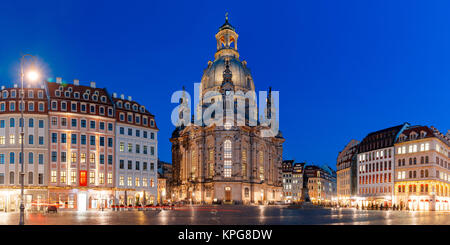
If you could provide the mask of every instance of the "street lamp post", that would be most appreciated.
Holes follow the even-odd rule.
[[[20,94],[21,98],[20,106],[21,117],[20,121],[21,125],[21,154],[19,157],[21,168],[20,178],[21,184],[21,193],[20,212],[20,216],[19,225],[24,225],[24,183],[24,141],[24,110],[25,106],[24,99],[25,94],[24,91],[24,65],[26,56],[32,58],[32,66],[34,65],[36,58],[29,54],[24,54],[21,59],[21,75],[20,73],[21,81],[21,90]],[[34,70],[30,70],[27,75],[30,80],[38,80],[39,74]]]

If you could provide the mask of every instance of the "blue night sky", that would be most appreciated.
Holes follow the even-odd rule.
[[[171,110],[177,105],[169,103],[172,93],[185,85],[193,96],[193,82],[199,82],[208,60],[213,60],[216,47],[215,34],[224,21],[224,12],[229,12],[230,23],[235,26],[239,35],[238,46],[241,58],[248,61],[258,91],[267,90],[269,86],[280,92],[280,127],[286,140],[284,147],[284,158],[318,164],[328,164],[335,168],[336,155],[353,138],[360,140],[369,132],[403,123],[433,125],[445,133],[450,127],[449,107],[450,75],[450,1],[275,1],[271,2],[217,1],[66,1],[3,1],[0,8],[0,84],[9,85],[18,81],[19,57],[24,53],[36,54],[45,69],[46,77],[61,77],[68,82],[78,78],[83,85],[95,80],[98,87],[107,87],[109,92],[122,93],[147,106],[156,117],[159,128],[159,155],[162,160],[171,161],[171,147],[169,139],[174,128],[170,121]]]

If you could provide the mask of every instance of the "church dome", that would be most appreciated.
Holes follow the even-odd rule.
[[[231,73],[231,81],[236,91],[242,90],[244,92],[255,90],[253,79],[250,71],[247,65],[247,61],[239,61],[239,54],[237,51],[237,42],[238,36],[234,29],[228,21],[227,17],[225,24],[220,27],[218,32],[215,37],[217,41],[217,51],[215,54],[215,61],[208,61],[208,66],[204,71],[201,81],[201,88],[203,92],[220,89],[221,86],[224,81],[224,74],[226,70]],[[228,71],[227,68],[227,63],[228,65]]]
[[[205,70],[201,82],[203,91],[207,91],[212,90],[219,88],[224,80],[223,75],[226,68],[226,61],[228,61],[230,71],[232,76],[231,80],[236,90],[241,90],[244,92],[250,91],[248,90],[254,91],[255,89],[253,81],[250,70],[247,68],[245,60],[243,63],[235,57],[225,56],[221,56],[213,62],[211,62]]]

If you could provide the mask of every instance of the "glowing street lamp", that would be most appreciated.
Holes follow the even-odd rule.
[[[24,164],[24,119],[23,112],[25,107],[24,98],[25,95],[24,90],[24,79],[25,75],[24,70],[24,64],[26,60],[26,57],[29,57],[31,63],[30,65],[32,69],[28,70],[26,75],[28,80],[30,80],[30,82],[34,82],[38,80],[40,76],[35,68],[36,62],[36,57],[30,54],[26,54],[21,57],[21,87],[20,95],[21,99],[21,106],[19,106],[21,114],[21,157],[19,158],[21,166],[20,181],[21,179],[21,191],[20,212],[20,216],[19,225],[24,225],[24,208],[25,210],[24,203]]]

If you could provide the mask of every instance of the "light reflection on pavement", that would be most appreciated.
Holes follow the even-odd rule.
[[[172,210],[150,211],[89,211],[85,212],[69,211],[61,211],[49,214],[35,213],[26,213],[25,223],[32,225],[210,225],[222,224],[230,225],[344,225],[450,225],[450,212],[420,212],[398,211],[387,211],[344,209],[324,209],[320,208],[304,209],[291,209],[284,206],[185,206]],[[19,213],[0,213],[0,225],[18,224]]]

